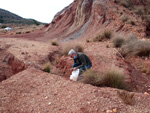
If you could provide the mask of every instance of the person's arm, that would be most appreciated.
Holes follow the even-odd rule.
[[[81,62],[81,65],[77,67],[77,69],[82,67],[86,65],[86,60],[84,56],[82,54],[79,58]]]

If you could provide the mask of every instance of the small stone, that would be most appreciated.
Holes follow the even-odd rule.
[[[90,102],[86,102],[89,104],[90,104]]]
[[[46,95],[45,99],[49,98],[47,97]]]
[[[113,111],[111,110],[107,110],[106,113],[113,113]]]
[[[116,108],[112,110],[114,111],[112,112],[117,113],[117,109]]]
[[[150,95],[149,93],[145,92],[144,95]]]
[[[49,102],[48,105],[51,105],[53,103]]]

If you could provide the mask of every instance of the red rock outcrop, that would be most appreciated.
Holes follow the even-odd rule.
[[[76,38],[81,37],[92,37],[98,34],[106,29],[110,29],[116,32],[120,31],[121,32],[128,32],[133,31],[133,33],[136,33],[140,35],[138,36],[145,36],[142,34],[140,34],[136,31],[139,29],[134,26],[123,23],[121,19],[122,13],[128,15],[130,18],[130,15],[132,19],[138,21],[138,24],[140,24],[136,26],[140,27],[144,32],[144,27],[142,27],[142,20],[130,11],[122,6],[115,4],[113,0],[75,0],[72,4],[65,8],[63,10],[56,14],[56,15],[52,21],[47,28],[45,36],[49,39],[54,38],[63,39],[67,40]],[[146,0],[133,0],[132,3],[135,4],[144,4],[150,1]],[[120,26],[122,26],[121,28],[120,30]]]
[[[24,63],[24,62],[19,60],[13,55],[9,53],[4,49],[0,50],[0,55],[1,53],[0,60],[0,82],[12,76],[17,73],[26,69],[27,67]]]

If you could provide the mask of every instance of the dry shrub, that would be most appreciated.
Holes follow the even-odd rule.
[[[121,99],[122,99],[124,103],[130,105],[134,105],[135,102],[134,93],[132,93],[125,91],[117,91],[117,93]]]
[[[105,39],[110,39],[112,36],[112,31],[110,30],[105,30],[103,33],[103,34],[97,36],[92,40],[95,42],[99,42],[104,40]]]
[[[136,25],[135,21],[131,20],[130,23],[132,25]]]
[[[51,69],[51,65],[50,62],[49,62],[45,64],[43,70],[45,72],[46,72],[50,73]]]
[[[16,32],[16,34],[21,34],[21,32]]]
[[[141,72],[147,74],[147,75],[150,74],[150,68],[147,66],[143,64],[142,69],[141,67]]]
[[[58,40],[54,39],[55,40],[52,40],[51,44],[54,46],[58,46],[59,44],[58,45]]]
[[[82,44],[78,43],[71,44],[67,43],[61,48],[63,48],[62,53],[63,55],[67,56],[69,51],[72,49],[73,49],[77,52],[84,52],[84,46],[83,48]]]
[[[113,37],[112,41],[114,46],[114,47],[119,48],[124,44],[125,44],[125,40],[124,37],[118,35],[118,36]]]
[[[100,74],[91,70],[88,70],[82,74],[82,77],[81,82],[88,84],[89,84],[100,87],[109,87],[116,88],[120,89],[129,90],[128,87],[129,89],[128,85],[125,80],[123,72],[119,69],[118,71],[118,68],[114,69],[116,68],[112,68],[112,69],[104,74]]]
[[[103,75],[101,75],[96,72],[91,70],[89,70],[85,71],[82,75],[82,77],[80,81],[86,84],[90,84],[96,86],[100,86],[101,84],[101,76]]]
[[[133,4],[131,0],[114,0],[114,2],[119,4],[129,9],[134,6],[133,5]]]
[[[32,31],[26,31],[25,33],[27,34],[31,32]]]
[[[112,35],[112,31],[109,30],[105,30],[103,34],[102,33],[102,37],[106,37],[104,38],[110,39]]]
[[[98,42],[102,41],[105,37],[104,37],[100,35],[96,36],[93,40],[94,42]]]
[[[121,50],[121,54],[124,56],[136,56],[145,57],[149,57],[150,55],[150,41],[146,41],[134,40],[135,41],[130,41],[124,45],[122,46]]]
[[[136,35],[130,34],[126,37],[128,38],[126,38],[122,35],[117,35],[117,34],[112,38],[112,42],[114,46],[114,47],[119,48],[126,44],[127,43],[134,41],[137,41],[138,39]]]
[[[101,82],[102,86],[110,87],[115,88],[127,90],[130,90],[127,88],[129,88],[127,83],[126,83],[124,75],[122,70],[121,70],[117,68],[112,68],[112,69],[105,73],[102,78]]]
[[[122,22],[127,22],[129,18],[127,17],[129,16],[123,15],[122,19],[121,17]]]

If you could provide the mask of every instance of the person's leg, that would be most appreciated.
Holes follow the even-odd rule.
[[[85,71],[85,67],[81,67],[79,70],[79,77],[78,81],[80,81],[82,77],[82,73]]]
[[[80,65],[78,63],[74,63],[72,66],[72,68],[77,67]]]
[[[89,69],[93,66],[90,65],[86,65],[86,69]]]
[[[88,69],[89,69],[93,66],[90,65],[85,66],[87,67],[81,67],[79,70],[79,77],[78,81],[80,81],[82,77],[82,73]]]

